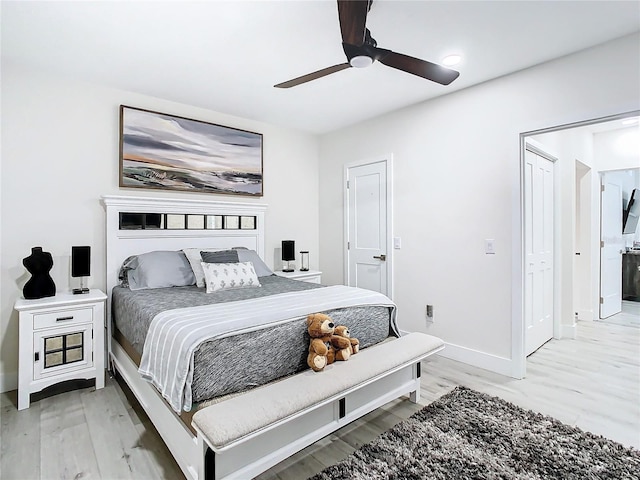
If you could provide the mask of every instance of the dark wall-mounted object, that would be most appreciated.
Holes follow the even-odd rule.
[[[640,191],[637,189],[633,189],[627,206],[623,212],[623,234],[634,234],[637,227],[640,215]]]
[[[54,282],[49,273],[53,265],[53,260],[51,254],[43,251],[42,247],[33,247],[31,255],[23,259],[23,264],[32,277],[28,280],[23,289],[23,295],[25,299],[37,299],[56,295],[56,287]]]

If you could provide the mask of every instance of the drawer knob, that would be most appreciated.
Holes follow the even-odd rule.
[[[59,317],[55,320],[58,322],[63,321],[73,320],[74,317],[72,316],[68,316],[64,317]]]

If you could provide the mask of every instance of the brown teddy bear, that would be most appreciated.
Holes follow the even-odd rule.
[[[336,351],[335,357],[337,360],[341,360],[345,361],[349,359],[351,355],[358,353],[359,349],[359,340],[355,338],[350,336],[349,328],[345,326],[337,326],[334,330],[334,337],[338,337],[343,338],[349,340],[349,344],[348,348],[341,349]]]
[[[323,370],[325,366],[334,362],[335,358],[336,348],[340,350],[348,348],[351,344],[348,339],[333,335],[335,330],[335,326],[332,320],[328,315],[320,313],[316,313],[308,316],[307,321],[308,332],[311,338],[307,360],[308,366],[317,372]]]

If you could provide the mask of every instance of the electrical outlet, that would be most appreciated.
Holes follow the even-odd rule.
[[[428,321],[433,322],[433,305],[426,305],[425,315],[427,320]]]

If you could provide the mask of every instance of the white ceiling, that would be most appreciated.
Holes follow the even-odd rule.
[[[366,23],[380,47],[439,63],[446,54],[463,54],[463,62],[456,67],[462,75],[449,86],[442,86],[377,63],[366,69],[349,69],[291,89],[275,89],[272,85],[344,61],[335,1],[235,1],[111,2],[1,1],[2,58],[51,72],[242,117],[318,133],[323,133],[584,49],[640,30],[640,1],[407,1],[375,0]]]

